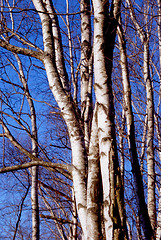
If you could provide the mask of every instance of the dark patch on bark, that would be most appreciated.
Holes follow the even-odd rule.
[[[104,137],[103,139],[102,137],[102,142],[104,142],[104,143],[108,141],[111,142],[111,137]]]
[[[85,206],[79,203],[78,206],[78,210],[82,208],[87,208]]]
[[[101,91],[103,89],[101,85],[97,83],[95,83],[94,86],[94,88],[99,88]]]
[[[100,155],[101,157],[106,156],[106,153],[105,152],[101,152]]]

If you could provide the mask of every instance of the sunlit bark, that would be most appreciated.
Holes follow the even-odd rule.
[[[38,182],[38,165],[42,166],[50,171],[59,173],[73,181],[73,185],[69,184],[72,189],[73,198],[69,208],[71,220],[66,220],[56,215],[43,191],[39,189],[43,202],[50,215],[41,214],[42,218],[51,219],[57,227],[59,238],[74,240],[79,238],[77,231],[81,225],[82,233],[80,238],[95,240],[104,239],[109,240],[128,239],[125,210],[126,194],[124,199],[124,180],[131,170],[127,162],[131,160],[134,183],[134,188],[136,199],[132,199],[132,207],[136,205],[136,226],[133,228],[129,217],[129,239],[133,238],[133,229],[138,233],[138,239],[144,235],[145,239],[154,239],[153,232],[155,225],[155,187],[154,164],[154,111],[153,88],[149,68],[149,40],[139,22],[135,17],[133,6],[130,0],[127,0],[129,7],[124,9],[132,15],[128,16],[141,40],[141,49],[144,44],[144,51],[143,68],[147,99],[146,103],[147,109],[147,120],[142,139],[147,141],[147,146],[142,143],[142,153],[137,146],[141,146],[141,139],[137,142],[135,126],[139,124],[134,122],[134,117],[132,108],[131,91],[127,60],[125,36],[120,21],[118,26],[120,16],[121,0],[106,1],[98,0],[82,0],[76,4],[80,4],[80,11],[71,13],[69,5],[70,1],[66,0],[66,12],[60,13],[53,5],[53,0],[32,0],[30,9],[9,8],[9,15],[12,10],[25,13],[30,17],[32,13],[36,21],[32,23],[35,27],[39,38],[43,36],[43,44],[37,39],[32,43],[32,37],[21,36],[21,28],[15,31],[13,21],[11,16],[11,24],[4,24],[11,37],[11,41],[7,41],[8,34],[1,32],[0,46],[11,53],[27,55],[32,67],[40,60],[40,66],[35,67],[45,69],[50,89],[54,97],[52,101],[57,103],[57,114],[61,115],[68,130],[66,138],[70,140],[72,153],[70,166],[66,163],[62,164],[44,160],[38,156],[38,144],[36,121],[36,114],[31,96],[24,78],[19,58],[15,55],[19,64],[22,86],[21,88],[8,80],[3,80],[4,84],[11,84],[24,92],[30,108],[31,116],[32,133],[23,125],[19,119],[4,111],[3,115],[13,119],[29,136],[32,142],[32,152],[26,149],[12,134],[12,126],[2,117],[0,123],[3,128],[3,132],[0,136],[7,137],[15,147],[16,147],[32,161],[17,165],[0,168],[0,173],[28,168],[32,168],[32,187],[31,194],[33,214],[33,239],[39,239]],[[146,203],[143,181],[137,152],[141,152],[141,159],[147,156],[148,180],[148,209]],[[116,31],[118,35],[120,50],[120,65],[115,47]],[[121,153],[118,158],[117,145],[119,141],[119,135]],[[118,93],[119,101],[115,93],[117,84],[121,86]],[[118,100],[123,112],[122,120],[118,108]],[[74,30],[79,25],[81,29],[76,37]],[[116,119],[124,125],[116,128],[115,123]],[[79,21],[78,25],[69,21],[73,18]],[[115,65],[117,60],[119,67],[113,70],[113,60]],[[1,24],[4,20],[2,15],[0,27],[5,28]],[[44,188],[48,197],[51,193]],[[115,120],[115,106],[118,114]],[[61,205],[57,202],[58,213]],[[122,81],[119,76],[122,70]],[[67,228],[61,224],[69,224]],[[64,31],[63,26],[62,21],[66,27]],[[120,128],[124,133],[118,132]],[[123,137],[128,138],[123,142]],[[42,27],[42,35],[39,31]],[[118,162],[121,161],[121,169]],[[125,172],[124,166],[128,167]],[[38,46],[43,47],[42,51]],[[75,36],[77,40],[71,38]],[[21,109],[19,114],[21,118]],[[42,154],[42,148],[39,146]],[[126,117],[126,125],[124,120]],[[32,1],[35,7],[33,8]]]
[[[99,159],[100,161],[99,152],[98,132],[97,119],[97,104],[96,106],[92,123],[91,136],[89,149],[88,164],[88,172],[87,193],[87,239],[99,240],[102,236],[101,225],[101,212],[102,192],[102,186],[100,168],[100,164]]]
[[[119,168],[118,163],[116,145],[115,129],[114,120],[114,111],[111,76],[112,70],[113,49],[114,49],[117,21],[119,15],[120,7],[120,1],[114,1],[110,15],[112,16],[108,16],[108,0],[105,5],[101,1],[97,1],[93,0],[94,10],[94,63],[95,85],[96,103],[97,107],[98,135],[99,143],[100,161],[101,171],[103,190],[103,196],[104,216],[106,239],[120,239],[124,237],[126,240],[126,224],[124,224],[124,208],[122,203],[121,190],[122,188],[120,172],[118,172]]]
[[[158,139],[159,149],[158,153],[160,161],[161,161],[161,135],[159,127],[158,117],[159,113],[161,98],[161,1],[159,0],[158,1],[158,31],[159,49],[159,58],[160,68],[159,75],[160,85],[159,100],[157,108],[156,125],[157,137]],[[156,236],[156,240],[160,240],[161,238],[161,186],[160,184],[159,193],[159,201],[158,210],[157,221]],[[160,183],[161,185],[161,180]]]
[[[75,111],[75,108],[71,101],[70,97],[66,94],[61,83],[59,75],[56,66],[55,62],[55,58],[53,50],[53,41],[52,34],[50,26],[50,20],[48,15],[43,13],[43,6],[42,1],[34,0],[33,2],[38,12],[42,23],[42,27],[44,46],[44,51],[45,55],[43,60],[47,75],[49,83],[50,88],[54,96],[56,101],[62,112],[64,118],[66,122],[68,128],[72,151],[73,167],[73,182],[76,200],[77,208],[83,232],[86,239],[86,219],[87,215],[86,208],[86,169],[85,162],[87,162],[86,157],[87,159],[85,148],[83,137],[82,129],[80,128],[79,121],[78,117]]]
[[[92,105],[92,76],[93,78],[92,69],[92,60],[89,60],[92,58],[91,41],[91,28],[90,7],[90,1],[88,0],[82,0],[80,1],[81,19],[81,64],[80,68],[81,74],[81,113],[84,124],[85,145],[88,152],[90,133],[90,128],[91,120],[92,108],[91,103]]]
[[[65,89],[68,94],[70,90],[68,79],[68,77],[65,66],[63,51],[62,42],[60,31],[60,28],[57,16],[53,6],[53,4],[51,0],[43,0],[44,5],[44,10],[49,13],[49,17],[51,22],[52,31],[53,39],[53,50],[55,53],[55,60],[56,66],[64,89],[64,91]]]
[[[152,83],[150,78],[149,67],[149,46],[148,41],[144,43],[144,80],[146,84],[147,100],[147,157],[148,177],[148,211],[151,223],[153,230],[155,229],[156,225],[156,209],[155,190],[155,171],[154,152],[153,140],[154,138],[154,107],[153,96]]]

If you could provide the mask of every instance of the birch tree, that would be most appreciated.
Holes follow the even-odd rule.
[[[127,62],[126,48],[124,36],[121,24],[121,22],[120,21],[120,25],[118,28],[118,35],[120,46],[120,53],[122,72],[123,79],[124,101],[125,101],[126,117],[127,124],[128,140],[129,148],[133,172],[134,176],[137,204],[137,208],[139,213],[140,221],[142,225],[145,237],[150,239],[153,235],[149,218],[147,211],[144,194],[143,185],[138,159],[136,147],[135,137],[134,130],[135,132],[134,126],[134,122],[132,109],[131,102],[131,89],[129,79],[128,67]]]
[[[155,182],[154,161],[153,143],[154,131],[154,105],[153,98],[152,85],[150,77],[149,58],[149,37],[148,26],[146,25],[146,31],[143,31],[137,22],[136,19],[132,5],[130,1],[128,1],[128,3],[130,7],[130,11],[131,17],[137,30],[141,40],[144,46],[144,80],[146,84],[147,98],[147,112],[148,116],[147,137],[147,156],[148,176],[148,209],[153,229],[155,228],[156,216],[155,217],[156,212],[155,207]],[[148,16],[147,11],[147,3],[145,9],[145,18],[146,22],[145,24],[147,24],[148,19],[147,21]]]
[[[161,2],[158,0],[158,33],[159,49],[159,58],[160,66],[159,77],[161,83],[161,34],[160,36],[161,32],[160,30],[161,28]],[[160,224],[161,218],[160,220],[161,216],[160,214],[161,202],[161,195],[160,188],[159,193],[159,208],[158,206],[159,212],[158,210],[157,224],[156,239],[158,240],[161,236],[161,229]],[[158,118],[157,116],[156,119],[157,132],[159,148],[160,150],[160,143],[161,145],[160,138],[160,134]],[[159,115],[160,97],[159,99],[157,111],[157,115]],[[161,160],[160,152],[159,150],[159,160],[160,158]]]
[[[33,0],[29,3],[25,0],[21,2],[1,1],[0,41],[1,53],[8,57],[9,67],[1,61],[4,71],[0,86],[5,91],[1,96],[1,137],[8,138],[12,145],[28,158],[26,163],[5,166],[5,157],[2,158],[2,166],[0,173],[25,169],[29,169],[31,173],[31,180],[32,217],[32,240],[40,239],[39,218],[52,219],[56,230],[55,235],[62,239],[79,239],[77,228],[81,226],[81,239],[131,239],[136,226],[138,234],[138,238],[155,239],[156,220],[155,157],[155,127],[154,120],[155,106],[153,84],[154,68],[157,72],[158,66],[153,64],[153,59],[151,55],[149,22],[153,21],[150,17],[150,2],[146,3],[145,11],[136,14],[135,8],[141,9],[130,0],[126,1],[128,8],[124,8],[121,0],[104,1],[98,0],[82,0],[74,6],[72,1],[63,2],[61,8],[56,1],[46,0]],[[43,148],[44,140],[37,126],[43,124],[43,117],[47,115],[47,106],[41,116],[36,114],[36,108],[38,101],[42,107],[45,101],[41,98],[47,99],[48,105],[51,110],[50,115],[59,115],[68,130],[65,134],[66,144],[59,137],[60,146],[49,140],[55,137],[55,129],[53,130],[51,121],[49,125],[43,127],[50,130]],[[50,98],[46,96],[42,97],[40,93],[32,97],[34,80],[38,86],[47,80]],[[13,127],[28,134],[31,143],[32,151],[27,148],[15,134]],[[52,150],[58,148],[60,154],[61,145],[65,149],[71,150],[71,157],[67,154],[64,161],[58,160],[52,156]],[[10,96],[15,94],[16,102],[20,91],[22,96],[18,115],[16,105]],[[134,90],[135,87],[144,92],[146,100],[139,96],[139,104],[135,104],[135,99],[138,95]],[[20,84],[7,72],[10,66],[18,73]],[[139,159],[146,159],[147,167],[147,174],[143,172],[146,168],[141,169]],[[45,178],[40,180],[38,176],[39,165],[44,168],[41,174]],[[135,227],[133,227],[133,221],[128,217],[131,210],[135,216]],[[67,201],[66,205],[53,197],[59,195]],[[47,175],[53,176],[53,183],[46,180],[45,171],[49,171]],[[49,215],[39,212],[40,205],[47,210]],[[131,83],[132,73],[139,73],[134,76],[135,85]],[[37,73],[29,74],[31,69],[40,69]],[[144,127],[140,126],[135,119],[141,119],[140,123],[144,122]],[[138,139],[146,139],[146,143],[140,143]],[[70,214],[64,207],[66,206],[72,209]],[[12,55],[16,57],[17,63],[13,63]],[[9,89],[8,84],[14,88],[14,93]],[[29,109],[30,123],[26,116]],[[128,202],[130,194],[135,198]],[[25,74],[31,79],[28,84]],[[133,189],[128,192],[128,183]],[[146,27],[142,28],[142,17]],[[136,59],[142,55],[141,63]],[[135,66],[130,66],[131,61],[135,62]],[[130,55],[131,48],[136,52]],[[136,81],[137,77],[141,79],[139,83]],[[147,190],[143,184],[147,182]],[[24,99],[28,101],[28,110],[26,103]],[[38,194],[41,200],[38,204]],[[136,136],[140,130],[140,137]],[[132,178],[131,171],[129,166],[132,166]],[[127,18],[131,20],[126,24]],[[141,108],[146,105],[146,110]],[[129,39],[128,33],[132,33]],[[126,48],[126,42],[130,49]],[[67,144],[69,138],[70,146]],[[129,232],[127,231],[127,221]]]

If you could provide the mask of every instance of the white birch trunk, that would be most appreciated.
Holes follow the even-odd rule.
[[[99,153],[98,131],[97,120],[97,106],[96,104],[92,123],[92,127],[91,134],[89,150],[88,163],[88,172],[87,193],[87,239],[92,240],[97,240],[101,239],[102,235],[101,230],[101,215],[100,211],[101,209],[100,205],[102,196],[102,187],[100,170]]]
[[[148,214],[147,207],[145,201],[143,185],[141,173],[139,164],[138,159],[136,147],[135,136],[134,122],[132,109],[131,102],[131,90],[129,78],[127,61],[126,50],[125,42],[122,28],[121,24],[121,20],[120,22],[120,27],[118,27],[118,36],[120,48],[120,56],[121,62],[120,60],[122,71],[123,87],[124,95],[125,107],[125,111],[127,127],[128,137],[128,141],[130,156],[132,164],[132,168],[134,179],[135,186],[136,200],[138,212],[139,214],[140,222],[143,228],[144,235],[146,239],[153,239],[153,234]]]
[[[44,11],[43,5],[41,0],[33,0],[36,10],[39,11],[39,15],[42,23],[42,27],[44,47],[44,57],[43,61],[46,71],[49,83],[50,88],[61,111],[66,122],[68,129],[71,145],[72,151],[73,169],[72,173],[73,177],[73,184],[75,193],[77,209],[81,225],[83,232],[86,240],[86,220],[87,216],[86,203],[87,205],[86,196],[86,168],[85,164],[87,156],[86,155],[84,142],[83,135],[79,122],[79,118],[76,113],[74,106],[63,88],[56,66],[55,62],[55,58],[53,48],[53,42],[51,30],[50,25],[50,20],[48,15],[43,13]]]
[[[31,169],[31,195],[32,215],[32,240],[39,240],[39,213],[38,194],[38,166],[33,166]],[[32,135],[32,140],[31,138],[32,144],[32,154],[36,157],[38,157],[38,142],[37,133],[36,116],[35,109],[32,98],[31,98],[26,80],[24,74],[23,69],[20,58],[15,53],[15,57],[18,63],[20,74],[20,79],[22,83],[25,90],[25,94],[29,105],[31,117]]]
[[[160,181],[159,195],[159,203],[158,208],[157,223],[156,236],[156,240],[160,240],[161,238],[161,183]],[[160,159],[161,161],[161,157],[160,155]]]
[[[72,151],[73,169],[72,173],[73,177],[73,183],[75,194],[78,213],[84,235],[86,234],[86,168],[85,164],[86,160],[86,156],[85,147],[83,139],[83,133],[82,133],[80,128],[79,121],[76,117],[76,113],[74,111],[74,107],[70,101],[67,95],[65,95],[63,89],[60,88],[59,79],[57,74],[56,73],[52,63],[50,57],[46,57],[44,60],[44,64],[46,69],[50,87],[61,110],[64,118],[67,124],[70,139]]]
[[[153,144],[154,132],[154,107],[153,96],[152,85],[150,77],[149,68],[149,48],[148,39],[144,44],[144,80],[146,84],[147,100],[147,149],[147,158],[148,178],[148,211],[151,223],[153,230],[155,229],[156,225],[156,209],[155,190],[155,169]]]
[[[77,83],[76,85],[74,74],[74,69],[73,54],[73,48],[71,31],[69,17],[69,0],[66,0],[66,13],[67,11],[66,20],[67,24],[66,25],[68,33],[68,44],[69,48],[70,64],[70,69],[72,82],[75,89],[73,90],[76,90],[76,93],[75,91],[74,96],[77,92]],[[77,96],[75,96],[76,101],[77,100]]]
[[[144,123],[144,127],[142,139],[141,156],[140,154],[140,168],[142,176],[143,176],[143,161],[145,153],[146,138],[147,130],[147,119],[148,121],[147,116],[147,109],[146,111],[146,115]]]
[[[161,0],[158,0],[158,31],[159,47],[159,54],[160,70],[160,76],[159,74],[160,82],[160,95],[161,93]],[[156,236],[156,240],[160,240],[161,238],[161,182],[160,180],[159,202],[158,208],[157,223]],[[158,151],[160,161],[161,163],[161,134],[159,130],[159,126],[158,121],[156,118],[157,121],[156,126],[158,127],[156,127],[158,139],[159,149],[159,153]],[[160,101],[161,97],[161,96],[159,96],[159,100],[157,112],[159,114]]]
[[[104,215],[105,229],[106,239],[111,240],[113,239],[113,223],[111,213],[112,201],[111,203],[110,190],[111,186],[110,185],[110,155],[112,148],[111,127],[111,123],[109,119],[109,103],[110,101],[107,86],[107,81],[108,77],[106,73],[105,62],[105,58],[103,46],[104,44],[104,26],[105,14],[102,2],[99,0],[93,0],[94,12],[94,67],[95,85],[96,103],[98,106],[97,110],[98,122],[98,136],[99,140],[100,160],[101,171],[103,188]]]
[[[88,68],[90,55],[91,53],[91,32],[90,13],[89,15],[90,7],[90,1],[88,0],[81,0],[80,3],[81,18],[81,68],[80,66],[81,74],[81,100],[82,114],[84,111],[84,109],[86,105],[86,101],[88,96],[88,91],[89,73]]]
[[[154,133],[154,105],[153,96],[152,83],[150,78],[149,61],[149,42],[147,28],[146,26],[146,33],[139,25],[136,19],[136,18],[131,1],[132,0],[127,0],[129,6],[131,17],[136,28],[141,41],[144,45],[144,67],[143,65],[144,73],[144,80],[146,85],[147,99],[147,114],[148,118],[147,127],[147,158],[148,178],[148,211],[153,231],[155,229],[156,225],[156,211],[155,192],[155,173],[154,166],[155,168],[154,157],[153,143]]]
[[[95,90],[97,108],[98,134],[99,144],[100,164],[102,180],[103,190],[103,196],[104,218],[106,239],[119,239],[123,238],[126,239],[127,235],[126,222],[125,224],[124,217],[123,194],[122,190],[121,177],[119,167],[117,152],[115,131],[114,114],[114,108],[111,77],[112,71],[113,52],[115,41],[117,23],[120,12],[120,1],[118,0],[114,1],[111,8],[112,13],[110,13],[113,17],[113,22],[108,16],[108,2],[104,3],[101,1],[93,0],[94,12],[94,62],[95,84],[94,86]],[[114,227],[114,222],[115,224],[115,230]]]
[[[31,168],[31,174],[32,178],[31,185],[31,196],[32,212],[32,240],[39,240],[39,213],[38,196],[38,166],[35,166]]]
[[[81,73],[81,113],[84,124],[84,129],[85,145],[88,153],[88,151],[90,135],[90,128],[92,108],[91,109],[92,99],[92,61],[89,59],[92,58],[91,53],[91,30],[90,9],[90,1],[88,0],[82,0],[80,1],[81,19],[81,68],[80,66]]]
[[[123,139],[124,140],[123,134],[125,127],[125,113],[123,108],[122,113],[122,124],[121,128],[119,132],[119,138],[120,152],[121,150],[120,156],[120,160],[121,164],[120,162],[121,177],[123,188],[124,191],[124,164],[125,166],[124,152],[123,141],[124,143]]]
[[[62,42],[61,37],[59,24],[57,16],[51,0],[43,0],[44,4],[45,4],[44,7],[49,14],[51,22],[52,27],[53,43],[54,48],[53,51],[55,50],[55,61],[56,65],[64,90],[66,90],[66,92],[69,92],[70,90],[68,79],[68,76],[66,71],[64,59],[63,52]]]

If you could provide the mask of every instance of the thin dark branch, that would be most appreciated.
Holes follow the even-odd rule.
[[[18,226],[21,218],[23,205],[28,193],[30,186],[31,185],[29,185],[25,194],[23,198],[22,199],[19,212],[18,219],[16,225],[16,227],[14,233],[13,240],[15,240],[17,231],[18,230]]]

